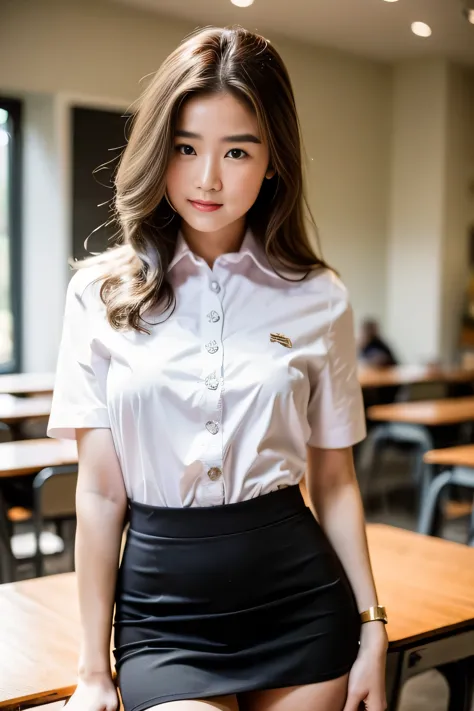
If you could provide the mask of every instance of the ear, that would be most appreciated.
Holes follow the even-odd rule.
[[[271,179],[275,176],[276,172],[273,168],[269,167],[265,175],[266,180],[267,179]]]

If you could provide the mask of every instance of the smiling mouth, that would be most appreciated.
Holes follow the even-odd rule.
[[[210,212],[215,211],[221,208],[222,204],[206,201],[196,200],[198,201],[189,200],[190,204],[196,209],[203,212]]]

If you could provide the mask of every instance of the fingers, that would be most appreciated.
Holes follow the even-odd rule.
[[[387,711],[387,703],[385,698],[378,699],[367,697],[361,701],[361,694],[352,691],[348,696],[343,711]]]
[[[387,711],[387,705],[385,697],[377,699],[368,697],[360,706],[360,711]]]
[[[364,709],[364,704],[361,705],[360,697],[361,696],[353,692],[349,692],[343,711],[359,711]]]

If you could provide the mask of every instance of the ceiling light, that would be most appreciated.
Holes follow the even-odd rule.
[[[430,26],[423,22],[413,22],[411,26],[412,32],[418,36],[423,37],[427,37],[431,36],[432,32]]]
[[[466,18],[470,23],[474,25],[474,8],[465,7],[463,10],[463,13]]]
[[[231,2],[235,5],[239,7],[248,7],[253,4],[254,0],[231,0]]]
[[[383,0],[386,2],[396,2],[399,0]]]

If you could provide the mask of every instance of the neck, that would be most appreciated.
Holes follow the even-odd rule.
[[[242,219],[220,230],[213,232],[201,232],[195,229],[183,221],[181,225],[181,231],[190,249],[198,256],[205,260],[211,268],[219,255],[239,251],[245,235],[245,218]]]

